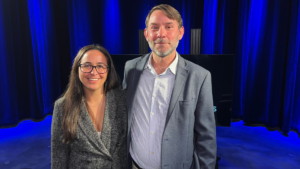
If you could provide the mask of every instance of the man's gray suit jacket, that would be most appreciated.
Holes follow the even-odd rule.
[[[211,83],[211,77],[210,72],[199,66],[191,62],[184,59],[179,55],[179,57],[173,90],[167,114],[163,135],[161,142],[161,169],[180,169],[184,168],[203,169],[211,169],[215,168],[216,160],[216,128],[214,114]],[[137,87],[138,87],[141,74],[151,54],[151,53],[145,55],[126,62],[124,74],[123,89],[127,90],[128,127],[127,144],[127,151],[129,155],[129,147],[131,139],[131,125],[133,113],[133,108],[135,103]],[[129,168],[132,166],[129,160]]]

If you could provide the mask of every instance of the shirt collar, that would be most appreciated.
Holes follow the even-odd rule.
[[[165,70],[170,69],[171,73],[172,72],[175,76],[176,74],[178,59],[178,54],[177,51],[175,57],[174,61],[169,65],[169,67]],[[151,54],[148,60],[146,65],[145,65],[144,69],[147,69],[148,68],[152,70],[153,69],[154,71],[154,69],[151,63],[152,54]]]

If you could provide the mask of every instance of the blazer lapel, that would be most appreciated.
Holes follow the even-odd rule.
[[[105,146],[105,144],[101,141],[99,136],[95,128],[89,115],[84,102],[83,101],[81,108],[81,112],[80,116],[78,120],[78,124],[81,129],[85,135],[89,138],[90,142],[95,145],[95,149],[97,149],[104,154],[110,157],[111,156],[108,150]]]
[[[100,142],[101,141],[102,141],[104,145],[109,152],[112,152],[111,148],[114,148],[114,142],[118,141],[112,138],[112,126],[117,125],[114,123],[118,123],[116,121],[117,119],[115,118],[117,109],[117,100],[114,95],[112,91],[108,91],[110,92],[107,92],[106,97],[105,111],[102,129]]]
[[[165,127],[166,127],[175,107],[175,106],[178,102],[179,97],[183,90],[184,86],[185,85],[188,74],[188,70],[186,68],[186,64],[183,58],[178,54],[178,61],[177,70],[175,78],[174,85],[171,97],[170,102],[166,119],[166,123]]]
[[[144,55],[144,57],[141,57],[141,60],[137,62],[136,63],[134,71],[130,82],[128,82],[132,84],[128,86],[132,86],[131,87],[129,91],[131,92],[127,92],[128,97],[127,102],[129,102],[128,112],[128,132],[129,135],[131,124],[133,112],[133,107],[136,97],[137,86],[138,86],[141,75],[148,60],[151,54],[151,53],[148,54]]]

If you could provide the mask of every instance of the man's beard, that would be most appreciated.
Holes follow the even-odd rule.
[[[177,38],[177,42],[174,44],[176,45],[174,45],[168,41],[164,41],[161,39],[159,39],[153,42],[154,41],[150,42],[148,41],[149,46],[154,53],[158,56],[162,58],[166,57],[167,56],[173,52],[175,50],[176,50],[177,47],[179,43],[178,36]],[[154,44],[157,43],[163,43],[161,42],[170,44],[170,48],[168,50],[164,51],[159,51],[154,48]]]

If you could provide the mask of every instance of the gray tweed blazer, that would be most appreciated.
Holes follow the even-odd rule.
[[[121,169],[126,168],[127,156],[126,152],[127,148],[126,136],[127,132],[127,116],[125,96],[125,92],[119,89],[115,89],[108,92],[106,96],[105,112],[102,130],[100,138],[88,114],[84,101],[82,102],[80,115],[78,120],[78,124],[76,130],[76,136],[75,141],[68,145],[62,142],[62,131],[61,126],[63,113],[62,112],[64,98],[58,99],[55,103],[52,122],[51,135],[51,169],[65,169],[69,168],[74,169],[115,169]]]

